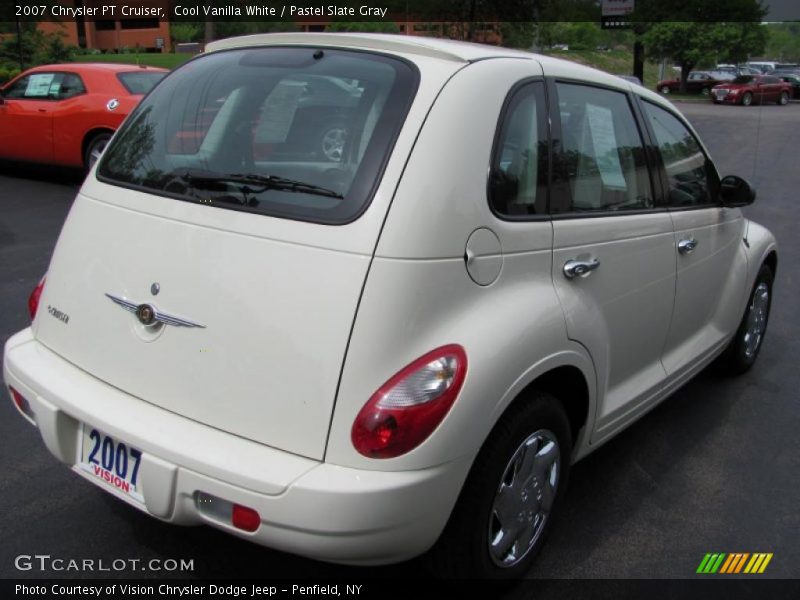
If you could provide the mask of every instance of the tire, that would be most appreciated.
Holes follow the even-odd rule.
[[[572,443],[569,422],[559,401],[548,393],[532,392],[520,402],[510,408],[497,424],[477,456],[444,532],[428,556],[433,573],[438,577],[468,578],[516,579],[525,575],[544,543],[558,510],[567,484]],[[520,529],[518,518],[524,514],[527,521]]]
[[[320,135],[319,140],[319,149],[321,156],[332,162],[341,162],[348,133],[347,128],[345,124],[335,124],[325,128]]]
[[[662,94],[667,95],[671,93],[671,91],[670,87],[666,86],[663,86],[660,90]]]
[[[729,345],[718,360],[718,365],[726,372],[733,375],[739,375],[749,370],[755,362],[761,349],[766,332],[771,304],[773,280],[773,273],[768,265],[762,265],[755,282],[746,309],[736,333]]]
[[[752,105],[753,97],[752,93],[748,92],[743,95],[742,100],[742,105],[744,106],[748,106]]]
[[[92,168],[104,150],[112,136],[112,134],[108,132],[102,132],[96,134],[90,139],[86,145],[84,155],[84,167],[87,172]]]
[[[789,102],[789,95],[786,91],[782,91],[778,103],[779,105],[784,106],[788,104]]]

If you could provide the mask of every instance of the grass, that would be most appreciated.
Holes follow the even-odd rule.
[[[631,51],[614,49],[608,51],[576,50],[544,50],[544,54],[590,66],[616,75],[624,74],[629,75],[633,72],[633,57]],[[643,84],[649,89],[654,90],[658,80],[658,63],[646,62],[644,68],[644,79]]]
[[[170,69],[172,69],[192,58],[192,54],[154,53],[130,53],[128,54],[105,54],[79,55],[75,57],[75,62],[107,62],[131,64],[139,64]]]

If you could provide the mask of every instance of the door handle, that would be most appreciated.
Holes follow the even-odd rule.
[[[679,241],[677,246],[678,250],[681,254],[691,254],[696,247],[698,243],[696,239],[693,238],[689,239],[684,239]]]
[[[589,274],[600,266],[600,261],[594,258],[589,261],[570,260],[565,263],[563,268],[563,272],[566,278],[572,279],[589,275]]]

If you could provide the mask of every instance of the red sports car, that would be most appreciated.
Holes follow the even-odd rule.
[[[114,132],[146,93],[166,74],[167,70],[143,66],[99,63],[74,63],[40,66],[26,71],[0,89],[0,159],[4,159],[88,168],[94,164]]]
[[[780,105],[786,105],[794,92],[791,84],[783,81],[778,77],[767,75],[741,75],[731,81],[717,85],[712,89],[711,98],[714,103],[737,104],[748,106],[754,103],[762,104],[768,102],[774,102]]]

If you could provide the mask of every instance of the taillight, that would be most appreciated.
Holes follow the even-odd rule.
[[[360,454],[372,458],[392,458],[408,452],[423,442],[443,420],[457,397],[465,378],[468,360],[462,346],[452,344],[435,349],[409,364],[386,382],[368,401],[356,416],[351,432],[351,439],[355,448]]]
[[[43,276],[39,282],[30,295],[28,301],[28,308],[30,316],[32,320],[35,318],[38,308],[40,299],[45,283],[46,276]]]

